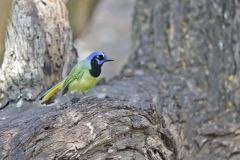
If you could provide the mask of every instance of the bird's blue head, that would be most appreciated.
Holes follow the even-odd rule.
[[[108,58],[102,51],[95,51],[93,52],[84,60],[85,64],[89,65],[90,69],[89,71],[92,76],[94,77],[98,77],[101,73],[101,66],[106,62],[113,61],[113,60]]]
[[[95,51],[91,53],[86,59],[90,62],[92,63],[90,64],[95,63],[97,63],[95,64],[100,66],[105,62],[113,61],[113,60],[108,58],[102,51]]]

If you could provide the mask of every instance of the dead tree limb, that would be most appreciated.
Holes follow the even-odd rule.
[[[1,147],[0,151],[1,159],[90,159],[94,160],[99,159],[139,159],[176,159],[176,152],[172,137],[159,115],[153,111],[148,113],[144,111],[140,112],[133,107],[122,102],[112,99],[104,100],[93,98],[85,98],[75,103],[68,104],[57,106],[33,108],[25,112],[23,112],[17,117],[6,125],[1,125],[0,138]],[[24,125],[17,125],[21,123]]]

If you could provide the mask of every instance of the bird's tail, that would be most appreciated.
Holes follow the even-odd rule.
[[[48,101],[56,92],[60,90],[63,85],[63,82],[65,81],[62,81],[60,82],[54,86],[44,93],[42,97],[40,99],[42,104],[43,103],[44,103]]]

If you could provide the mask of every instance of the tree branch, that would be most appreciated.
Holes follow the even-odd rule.
[[[0,151],[1,159],[33,159],[94,159],[105,159],[109,158],[116,159],[160,159],[177,160],[177,152],[176,145],[160,114],[156,112],[154,105],[149,106],[148,102],[143,104],[145,109],[139,110],[134,99],[125,99],[125,101],[109,98],[100,99],[87,96],[79,100],[79,96],[71,95],[74,97],[68,96],[51,105],[45,106],[35,106],[17,115],[11,115],[15,118],[9,118],[0,123],[0,142],[1,146]],[[123,81],[113,81],[117,83],[123,83]],[[135,96],[142,97],[146,93]],[[131,100],[134,103],[130,104]],[[20,123],[23,125],[18,125]]]

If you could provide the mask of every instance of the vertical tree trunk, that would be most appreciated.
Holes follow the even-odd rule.
[[[189,1],[173,0],[138,0],[136,2],[133,23],[133,53],[123,72],[123,73],[128,74],[132,72],[136,74],[143,73],[149,76],[158,76],[162,77],[161,85],[167,89],[168,93],[159,95],[161,105],[160,109],[167,120],[170,129],[176,138],[181,159],[240,159],[239,152],[239,140],[238,135],[239,129],[239,98],[240,100],[239,87],[240,82],[239,75],[239,55],[240,35],[239,30],[240,20],[239,16],[240,12],[240,5],[239,1],[232,0],[228,1],[222,0],[217,1],[211,0],[193,0]],[[169,96],[174,99],[176,103],[171,103]]]
[[[238,106],[239,102],[239,59],[239,42],[240,38],[239,27],[240,22],[239,13],[240,15],[239,1],[232,0],[228,1],[222,0],[218,1],[210,0],[189,1],[161,0],[162,1],[154,0],[151,1],[141,0],[136,2],[133,27],[133,54],[127,66],[138,66],[144,69],[154,69],[163,73],[175,73],[183,75],[185,77],[193,77],[200,88],[208,91],[208,100],[214,105]]]
[[[7,29],[6,46],[4,59],[1,70],[1,74],[0,87],[2,95],[1,97],[7,98],[11,100],[22,98],[29,100],[34,100],[39,93],[45,88],[45,89],[57,81],[61,80],[64,64],[68,64],[71,63],[71,59],[75,57],[72,46],[72,35],[68,19],[68,13],[62,0],[47,1],[43,0],[14,0],[13,5],[11,19]]]
[[[156,96],[156,83],[153,79],[143,78],[134,78],[127,79],[115,79],[112,85],[100,89],[97,96],[106,99],[90,98],[81,98],[68,96],[62,97],[54,104],[47,106],[42,106],[35,102],[32,103],[28,102],[22,103],[20,109],[14,108],[19,106],[19,102],[12,110],[5,108],[0,111],[0,159],[100,159],[142,159],[159,160],[166,159],[173,160],[178,159],[178,153],[174,139],[165,124],[160,113],[156,109],[156,104],[152,103],[152,96]],[[15,0],[12,15],[12,20],[8,27],[8,36],[6,46],[6,51],[2,71],[2,79],[1,89],[7,96],[13,100],[17,98],[34,99],[43,87],[61,78],[61,72],[63,69],[63,56],[68,55],[71,50],[71,34],[66,16],[65,8],[61,0],[50,1],[36,0]],[[147,84],[152,86],[149,90],[145,90],[141,85]],[[104,91],[109,91],[111,98],[106,97]],[[148,96],[148,92],[152,90],[152,95]],[[139,83],[131,83],[140,80]]]

